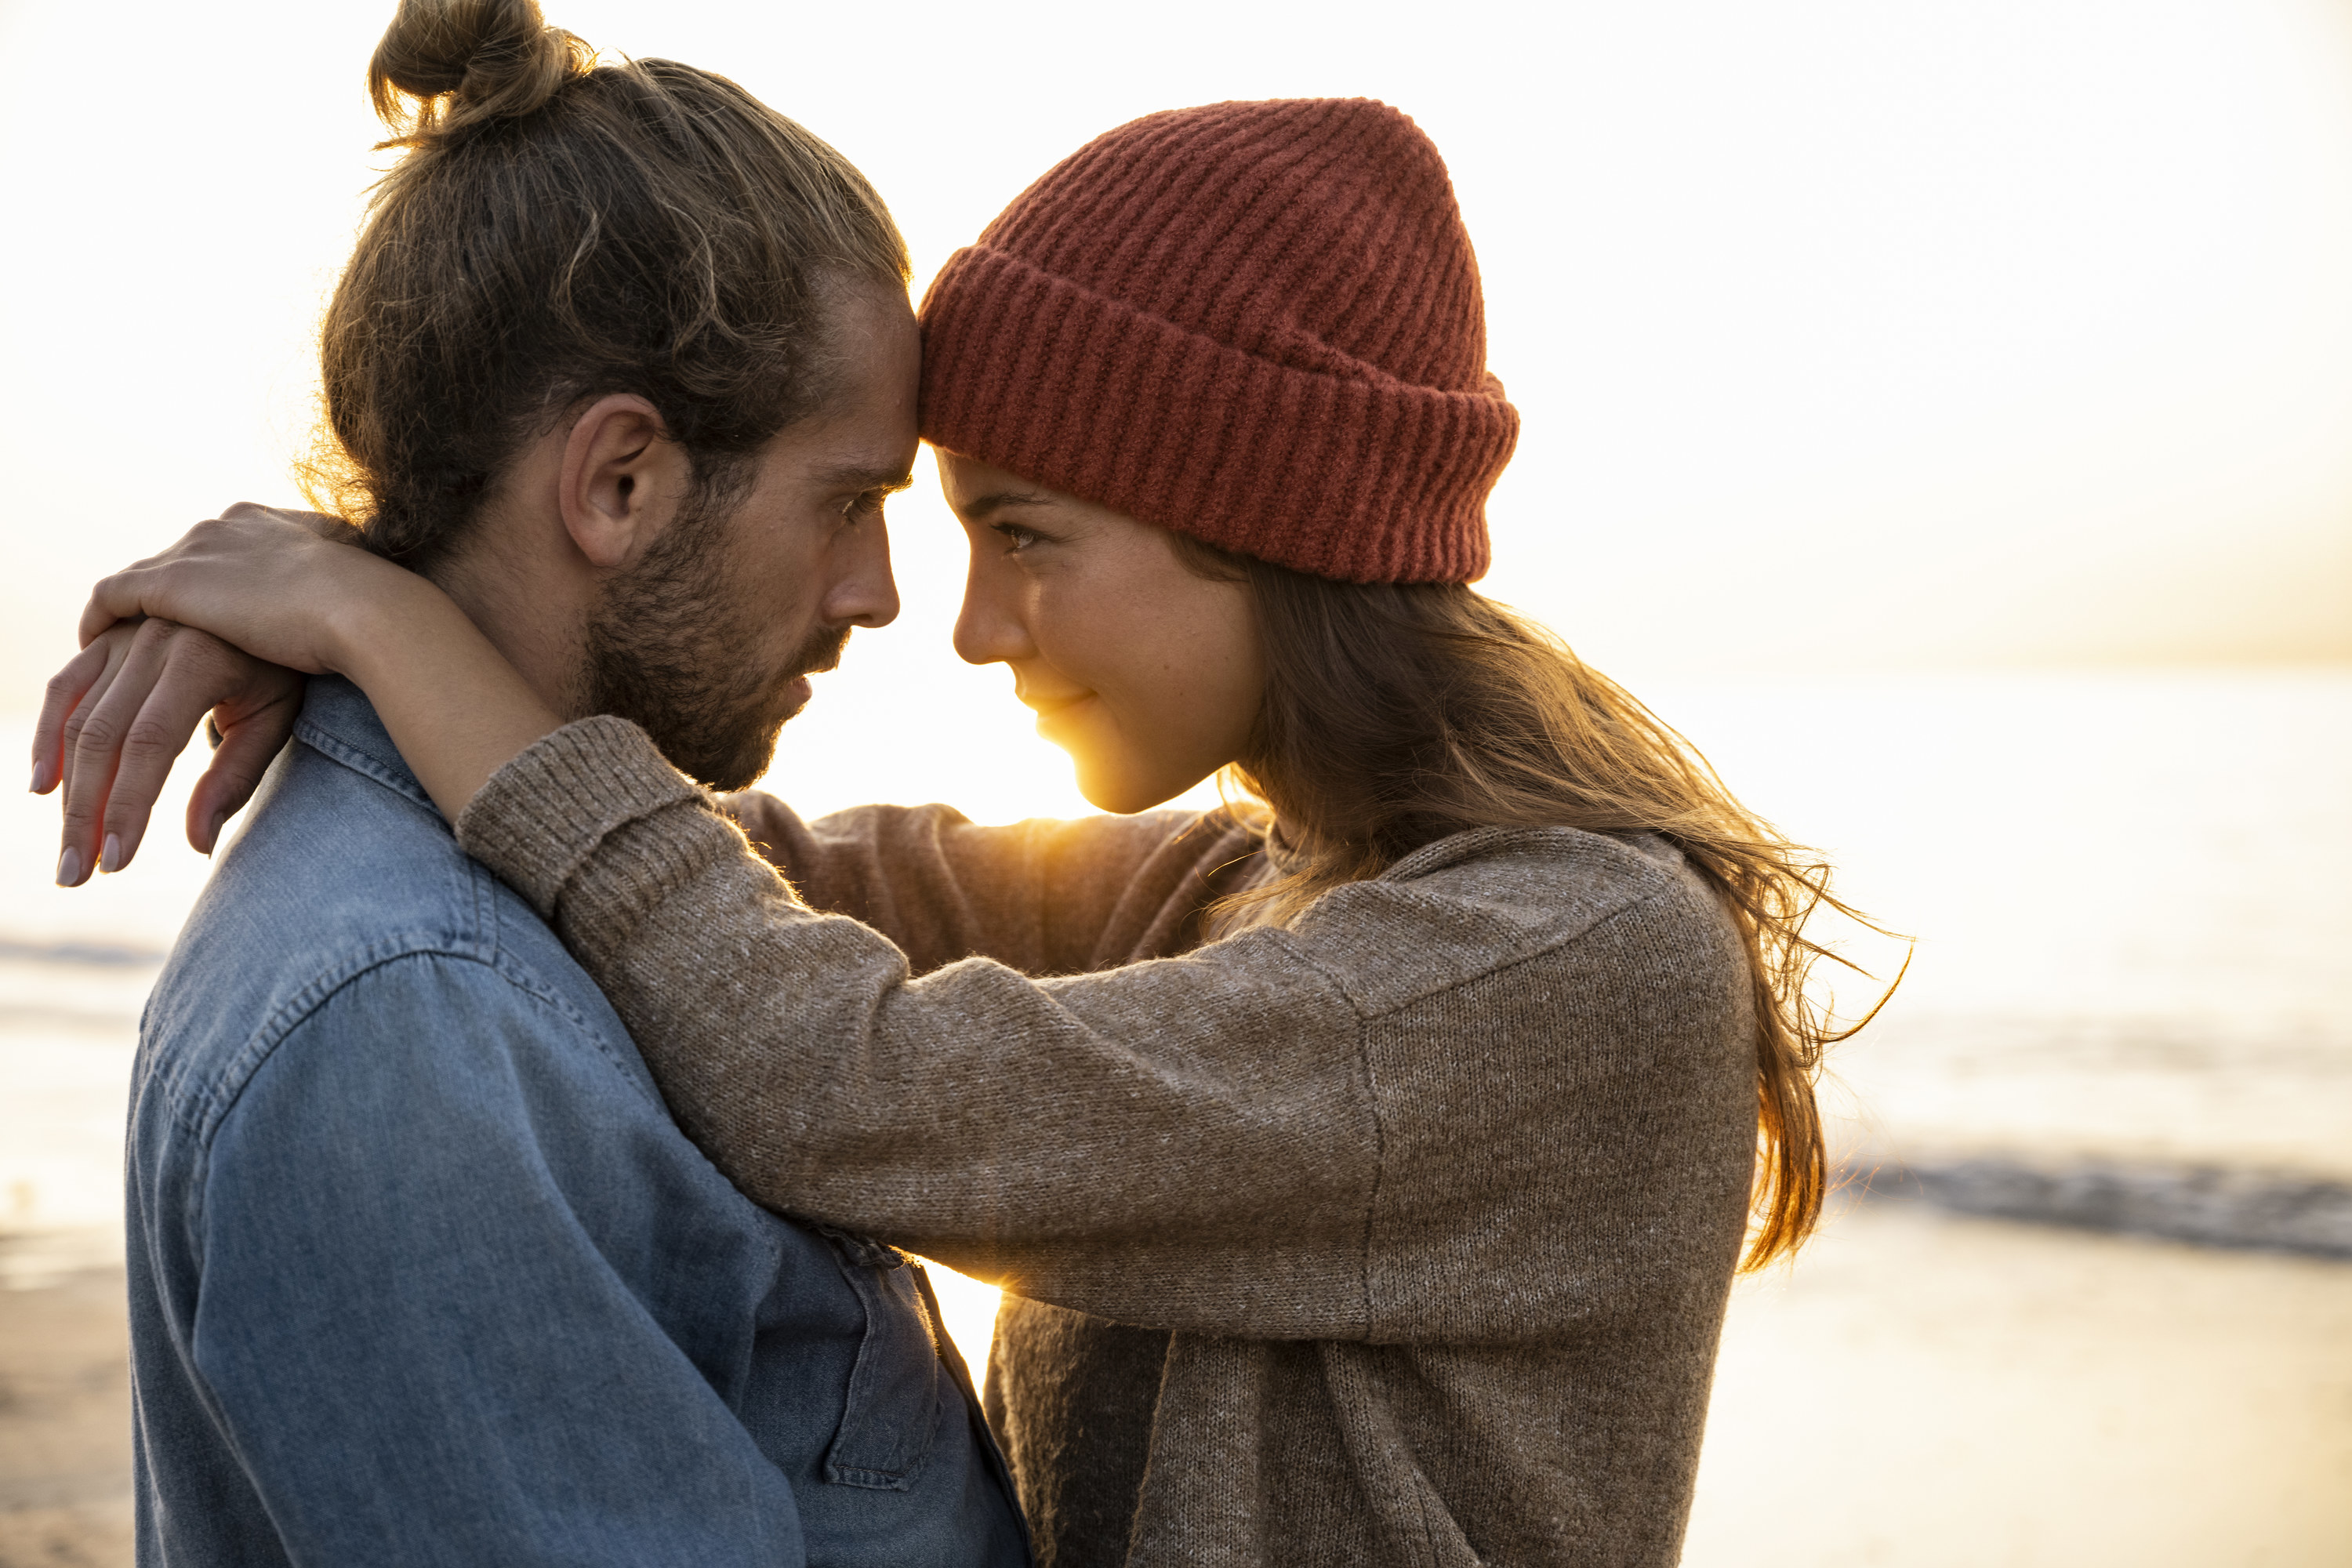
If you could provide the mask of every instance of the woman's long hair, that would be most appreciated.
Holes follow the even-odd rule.
[[[1829,864],[1784,838],[1740,804],[1692,746],[1622,689],[1587,666],[1547,629],[1461,584],[1342,584],[1219,551],[1177,535],[1180,553],[1196,572],[1245,583],[1253,593],[1266,668],[1265,705],[1246,752],[1227,773],[1231,782],[1272,807],[1292,852],[1286,876],[1226,902],[1282,919],[1334,887],[1374,876],[1420,847],[1465,829],[1494,826],[1570,826],[1600,833],[1653,832],[1675,846],[1723,898],[1747,947],[1755,1000],[1759,1153],[1747,1270],[1792,1253],[1817,1226],[1828,1186],[1828,1165],[1815,1089],[1824,1047],[1867,1024],[1837,1028],[1807,992],[1809,972],[1826,952],[1803,931],[1822,905],[1860,919],[1828,890]]]

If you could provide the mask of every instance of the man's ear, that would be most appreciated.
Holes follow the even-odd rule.
[[[601,568],[618,567],[635,557],[672,521],[691,480],[690,464],[683,448],[668,439],[657,411],[646,398],[631,394],[612,394],[597,400],[578,416],[567,437],[559,481],[559,507],[567,533],[590,563]]]

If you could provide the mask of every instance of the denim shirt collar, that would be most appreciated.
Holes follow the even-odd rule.
[[[293,734],[299,741],[438,815],[438,810],[402,757],[364,692],[339,675],[312,676]]]

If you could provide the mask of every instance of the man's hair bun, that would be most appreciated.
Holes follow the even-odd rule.
[[[528,115],[544,105],[566,82],[593,68],[593,51],[572,33],[545,25],[538,0],[404,0],[369,64],[367,83],[377,114],[396,132],[399,144],[419,145],[474,125]]]

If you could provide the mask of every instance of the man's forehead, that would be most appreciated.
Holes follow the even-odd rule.
[[[911,466],[920,446],[911,413],[895,409],[879,410],[855,399],[788,426],[773,438],[775,454],[796,482],[832,489],[898,489],[910,482]]]
[[[842,458],[835,455],[812,465],[809,472],[812,482],[827,489],[882,489],[895,491],[907,488],[911,482],[910,463],[894,454],[877,454]]]

